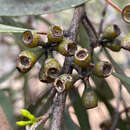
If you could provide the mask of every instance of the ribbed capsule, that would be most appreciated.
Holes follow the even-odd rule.
[[[88,50],[84,48],[81,48],[75,51],[74,59],[74,62],[79,66],[83,68],[84,68],[89,65],[89,64],[91,61],[91,55]]]
[[[99,77],[105,78],[111,75],[112,71],[112,64],[110,62],[106,61],[102,61],[98,62],[94,67],[93,72],[97,77]]]
[[[40,57],[42,53],[42,52],[37,53],[32,51],[24,50],[26,51],[23,51],[18,55],[17,60],[16,67],[18,70],[19,71],[23,73],[25,73],[29,71],[34,65]]]
[[[119,52],[121,48],[121,41],[117,39],[116,39],[111,42],[106,43],[105,46],[111,50],[117,52]]]
[[[35,32],[31,31],[27,30],[29,31],[25,31],[22,35],[22,41],[23,43],[26,47],[33,48],[38,46],[40,41],[40,36]]]
[[[130,3],[124,7],[122,11],[122,16],[123,20],[127,23],[130,23]]]
[[[89,109],[97,107],[98,99],[96,93],[91,89],[93,88],[86,88],[82,96],[82,102],[83,106],[87,109]]]
[[[72,87],[73,83],[73,79],[71,75],[69,74],[63,74],[61,75],[57,78],[55,79],[54,84],[55,89],[59,92],[60,92],[60,93],[65,91],[66,90],[70,89]]]
[[[73,56],[75,51],[77,48],[76,44],[71,40],[65,39],[58,45],[58,52],[65,56]]]
[[[130,33],[128,34],[121,40],[121,44],[122,48],[130,51]]]
[[[53,58],[48,58],[45,62],[43,68],[44,68],[43,72],[44,71],[46,76],[51,78],[54,79],[60,74],[61,70],[61,66],[57,60]]]
[[[53,44],[61,42],[63,39],[63,30],[60,26],[56,25],[52,25],[50,28],[50,29],[47,35],[48,39],[48,43]]]
[[[103,39],[113,40],[114,39],[118,36],[119,36],[121,32],[119,27],[117,27],[119,26],[115,24],[113,25],[109,25],[105,28],[103,33],[102,36]]]

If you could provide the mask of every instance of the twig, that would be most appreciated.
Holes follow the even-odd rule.
[[[113,119],[113,123],[110,129],[111,130],[115,130],[119,119],[119,109],[120,103],[122,96],[122,92],[121,94],[122,89],[121,85],[122,85],[120,82],[119,91],[117,102],[117,106],[115,110],[114,118]]]
[[[65,104],[66,96],[66,92],[62,93],[58,93],[57,96],[57,100],[53,102],[54,106],[53,116],[52,121],[51,129],[49,130],[61,130],[61,129],[63,125],[63,116]]]
[[[35,125],[28,129],[29,130],[35,130],[41,123],[44,124],[45,124],[45,123],[52,114],[53,113],[54,105],[52,105],[45,115],[41,116],[38,120],[39,120]]]
[[[53,115],[51,126],[51,130],[61,130],[63,122],[63,114],[65,105],[66,97],[66,92],[61,93],[57,94],[57,101],[52,103],[56,104],[55,105]],[[74,13],[70,26],[68,30],[65,35],[69,37],[69,39],[70,39],[76,43],[77,43],[77,36],[78,34],[80,21],[81,21],[85,13],[85,6],[83,3],[83,5],[76,7]],[[73,69],[71,65],[71,61],[73,61],[73,57],[66,57],[64,62],[63,69],[62,73],[67,73],[71,74]]]
[[[102,34],[103,30],[103,26],[105,17],[107,10],[108,4],[105,4],[104,9],[102,12],[102,17],[99,27],[99,31],[98,33],[99,39],[101,34]]]

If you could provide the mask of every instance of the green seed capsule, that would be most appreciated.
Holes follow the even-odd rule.
[[[60,26],[56,25],[55,25],[51,26],[51,27],[47,35],[48,39],[48,42],[51,44],[53,44],[61,42],[63,39],[63,30]]]
[[[121,40],[121,44],[122,48],[130,51],[130,33],[128,34]]]
[[[36,32],[26,31],[22,34],[22,39],[23,43],[26,47],[33,48],[38,46],[40,41],[40,37]]]
[[[71,88],[73,84],[73,79],[71,75],[69,74],[63,74],[61,75],[57,78],[55,79],[54,86],[59,93],[60,91],[60,93]]]
[[[119,52],[121,48],[121,41],[117,39],[113,40],[113,41],[106,44],[106,47],[112,50],[112,51]]]
[[[51,78],[47,76],[46,76],[45,72],[43,70],[43,66],[40,70],[39,75],[39,80],[42,82],[47,83],[51,83],[55,80]]]
[[[109,25],[105,28],[103,33],[102,36],[103,39],[113,40],[114,39],[118,36],[119,36],[121,32],[120,33],[120,28],[115,24],[113,25]]]
[[[83,68],[84,68],[89,65],[89,64],[91,61],[91,55],[88,51],[87,49],[81,48],[82,49],[77,49],[79,50],[75,51],[74,60],[74,62],[79,66]]]
[[[130,23],[130,3],[127,5],[126,5],[122,11],[122,16],[123,20],[127,23]]]
[[[74,53],[77,48],[76,44],[71,40],[66,39],[62,41],[58,46],[58,52],[65,56],[70,56],[74,55]]]
[[[58,61],[53,58],[49,58],[45,61],[44,68],[43,66],[44,70],[46,76],[51,78],[54,79],[58,76],[61,71],[61,67]]]
[[[82,96],[82,102],[83,106],[87,109],[95,108],[97,106],[98,100],[96,93],[90,88],[86,88]]]
[[[26,51],[23,51],[18,55],[17,60],[16,67],[20,72],[25,73],[29,71],[34,65],[37,61],[41,55],[42,53],[40,49],[40,52],[37,53],[32,51],[24,50]]]
[[[19,121],[15,123],[18,125],[21,126],[31,125],[33,122],[31,121]]]
[[[101,61],[97,63],[94,67],[93,71],[96,76],[100,77],[105,78],[111,75],[112,71],[112,64],[110,62],[106,61]]]

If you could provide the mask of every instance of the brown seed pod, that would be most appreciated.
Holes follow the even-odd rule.
[[[45,61],[44,68],[43,66],[44,70],[44,71],[46,75],[46,76],[51,78],[54,79],[58,76],[61,71],[61,67],[58,61],[53,58],[49,58]]]
[[[54,86],[59,93],[60,91],[60,93],[65,91],[66,90],[70,89],[72,87],[73,83],[73,79],[71,75],[69,74],[63,74],[61,75],[57,78],[55,79]]]
[[[130,24],[130,4],[129,4],[125,6],[122,11],[122,17],[125,22]]]
[[[73,56],[75,51],[77,48],[76,44],[71,40],[65,39],[58,45],[58,52],[65,56]]]
[[[77,49],[79,50],[75,51],[74,60],[74,62],[79,66],[83,68],[84,68],[89,65],[89,64],[91,61],[91,55],[87,49],[83,48],[80,48],[82,49]]]
[[[111,75],[112,71],[112,64],[110,62],[106,61],[101,61],[97,63],[94,67],[93,72],[96,76],[100,77],[105,78]]]
[[[48,43],[53,44],[55,44],[61,42],[63,39],[63,30],[60,26],[56,25],[52,25],[50,28],[50,29],[47,35],[48,39]]]
[[[119,27],[117,27],[119,26],[115,24],[113,25],[109,25],[105,28],[103,33],[102,36],[103,39],[113,40],[114,39],[118,36],[119,36],[121,32]]]
[[[24,50],[26,51],[22,51],[18,56],[17,59],[16,68],[21,72],[25,73],[29,71],[37,61],[40,57],[42,53],[42,49],[41,51],[40,49],[38,53],[32,51]]]
[[[22,39],[23,43],[26,47],[33,48],[39,46],[40,41],[40,37],[36,32],[28,31],[30,30],[26,31],[22,34]]]

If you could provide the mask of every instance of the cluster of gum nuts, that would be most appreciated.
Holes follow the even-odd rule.
[[[64,36],[64,32],[62,28],[60,26],[56,25],[52,25],[49,30],[48,33],[46,33],[48,41],[46,43],[41,39],[40,35],[42,35],[42,33],[38,33],[30,30],[26,31],[22,34],[22,41],[25,46],[29,48],[34,48],[36,49],[31,49],[25,50],[20,53],[17,58],[17,62],[16,67],[21,73],[27,73],[34,65],[39,59],[43,57],[41,68],[39,74],[39,80],[42,82],[47,83],[51,83],[55,84],[53,85],[57,92],[61,93],[68,90],[73,87],[75,77],[71,74],[65,74],[63,73],[63,69],[58,61],[53,57],[52,52],[55,51],[66,57],[72,57],[73,59],[73,64],[84,70],[89,69],[91,70],[91,73],[99,77],[104,78],[105,78],[111,75],[112,71],[112,66],[110,62],[106,61],[100,61],[96,63],[92,63],[92,57],[91,53],[88,49],[79,47],[77,47],[77,44],[67,37]],[[120,35],[120,30],[117,25],[108,25],[104,30],[101,37],[99,42],[101,46],[106,47],[112,50],[113,51],[120,51],[121,48],[126,48],[130,50],[130,45],[128,45],[128,44],[130,40],[130,34],[129,34],[121,41],[115,38]],[[97,97],[95,93],[92,89],[90,84],[89,83],[87,79],[86,81],[86,85],[85,90],[82,96],[82,99],[83,105],[86,109],[93,108],[97,106]]]

